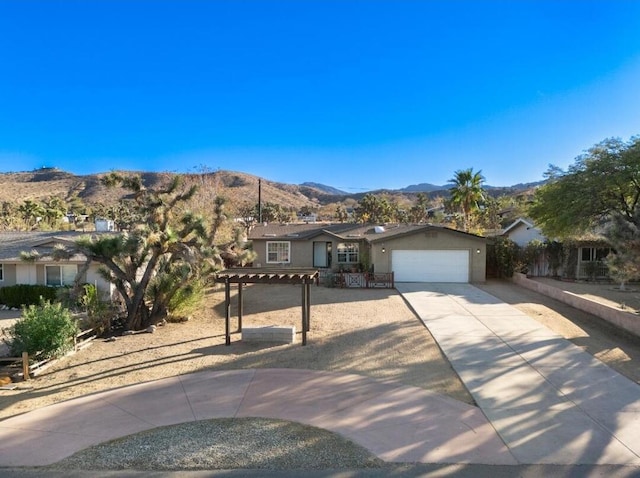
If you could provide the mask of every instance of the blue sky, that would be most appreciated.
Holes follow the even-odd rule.
[[[383,188],[399,188],[423,182],[444,184],[460,169],[481,170],[488,184],[500,186],[540,180],[550,163],[565,168],[586,149],[608,137],[628,138],[640,133],[640,0],[493,0],[281,0],[158,0],[62,1],[0,0],[0,171],[27,171],[47,165],[83,175],[116,169],[185,172],[207,169],[241,171],[284,183],[319,182],[353,192]]]

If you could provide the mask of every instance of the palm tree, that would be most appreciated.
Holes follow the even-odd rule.
[[[484,179],[480,171],[474,173],[472,168],[456,171],[454,178],[450,180],[453,185],[449,190],[450,194],[450,204],[462,214],[464,231],[468,232],[471,214],[479,209],[479,205],[485,200],[485,192],[482,186]]]

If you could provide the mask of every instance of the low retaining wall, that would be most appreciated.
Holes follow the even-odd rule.
[[[242,327],[242,341],[247,342],[273,342],[294,343],[296,330],[295,327],[271,326],[264,327]]]
[[[514,273],[513,278],[513,282],[519,285],[560,301],[580,310],[587,312],[621,328],[628,332],[640,337],[640,316],[635,314],[616,309],[581,297],[570,292],[533,280],[527,278],[525,274],[518,273]]]

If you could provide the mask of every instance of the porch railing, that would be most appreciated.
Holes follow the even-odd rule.
[[[340,272],[336,274],[336,284],[338,287],[355,288],[394,288],[394,276],[393,272],[389,273],[378,273]]]
[[[605,279],[609,278],[609,270],[607,266],[604,262],[600,261],[582,261],[578,263],[578,268],[577,279]]]

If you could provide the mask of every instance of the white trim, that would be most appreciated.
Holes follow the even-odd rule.
[[[523,224],[528,228],[535,228],[534,224],[522,218],[518,218],[518,219],[513,222],[513,223],[503,230],[502,235],[504,235],[512,229],[513,229],[518,225],[522,223]]]
[[[396,282],[439,282],[468,283],[470,279],[471,265],[471,251],[467,249],[444,249],[440,250],[391,250],[391,262]]]
[[[336,245],[336,264],[358,264],[360,260],[360,242],[341,242]],[[355,254],[356,260],[349,260],[341,261],[340,256],[341,254],[346,256],[345,259],[352,259]],[[341,246],[347,250],[340,251]]]
[[[78,272],[78,264],[45,264],[45,284],[49,286],[59,287],[72,284]],[[49,284],[48,277],[48,269],[52,267],[58,267],[60,270],[60,284]],[[68,279],[71,274],[73,277],[69,283]],[[74,270],[70,272],[70,268],[74,268]]]
[[[266,243],[265,250],[266,254],[265,259],[266,259],[266,263],[270,264],[274,264],[291,263],[291,241],[267,241]],[[279,244],[284,245],[285,243],[287,247],[286,254],[286,259],[282,261],[282,256],[281,258],[280,254],[285,251],[274,251],[280,260],[270,260],[269,257],[270,254],[269,247],[272,244]]]

